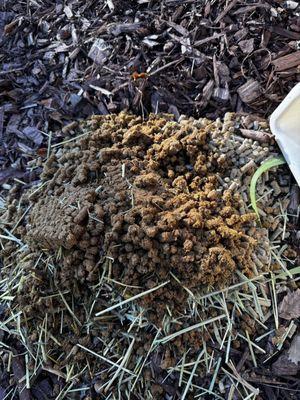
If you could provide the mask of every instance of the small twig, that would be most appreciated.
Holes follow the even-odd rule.
[[[16,350],[13,351],[14,355],[12,361],[12,367],[15,380],[17,384],[18,391],[20,400],[28,400],[32,399],[31,392],[26,386],[25,388],[21,382],[20,382],[25,375],[26,375],[24,362],[22,357],[17,354]]]
[[[178,64],[184,61],[185,57],[181,57],[180,59],[172,61],[157,69],[151,72],[148,73],[149,77],[150,77],[156,74],[161,72],[166,69],[176,64]]]
[[[271,141],[273,137],[273,135],[266,132],[253,130],[245,129],[240,129],[241,134],[245,137],[248,138],[252,139],[261,143],[267,143]]]
[[[218,16],[215,20],[215,24],[219,23],[230,11],[238,2],[240,0],[231,0],[227,6],[225,8]]]
[[[113,310],[126,304],[139,298],[149,294],[163,287],[169,283],[171,281],[167,281],[157,286],[139,294],[132,297],[117,304],[99,312],[95,314],[97,317]]]

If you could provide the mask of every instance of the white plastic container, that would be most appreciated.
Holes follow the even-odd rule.
[[[291,91],[271,116],[270,121],[270,127],[281,150],[299,186],[300,186],[300,82]]]

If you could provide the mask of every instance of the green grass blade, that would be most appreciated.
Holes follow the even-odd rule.
[[[260,219],[258,210],[256,202],[256,185],[258,180],[263,173],[274,167],[285,164],[286,162],[284,158],[282,157],[277,157],[268,160],[261,165],[256,171],[252,177],[250,185],[250,197],[251,205],[257,216],[259,220]]]

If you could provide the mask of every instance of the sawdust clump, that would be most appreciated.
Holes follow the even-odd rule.
[[[249,161],[259,164],[272,150],[235,135],[235,118],[230,114],[222,121],[184,119],[176,123],[170,115],[150,116],[147,121],[124,113],[118,115],[96,116],[82,123],[77,134],[81,136],[55,148],[53,154],[45,161],[41,184],[27,191],[19,199],[17,190],[13,189],[7,199],[8,207],[2,218],[6,225],[13,227],[14,240],[6,243],[2,253],[4,262],[3,277],[9,276],[6,294],[12,300],[6,315],[9,321],[9,310],[20,311],[20,322],[26,329],[23,334],[27,346],[36,355],[29,365],[30,371],[34,371],[36,360],[42,356],[42,363],[61,374],[73,368],[83,382],[88,382],[96,376],[100,387],[111,377],[111,373],[98,373],[106,370],[110,359],[121,360],[133,337],[132,357],[127,366],[133,372],[141,357],[145,357],[156,338],[156,331],[167,337],[200,321],[222,317],[220,307],[200,301],[202,295],[216,289],[220,289],[269,269],[271,265],[269,234],[278,228],[278,222],[273,216],[274,199],[270,196],[266,202],[271,211],[264,218],[263,226],[257,226],[255,215],[247,211],[248,189],[253,169],[248,169]],[[165,373],[168,366],[175,365],[185,352],[196,354],[204,341],[209,342],[216,325],[210,324],[199,329],[184,331],[172,339],[170,349],[168,344],[159,346],[151,356],[151,367],[144,365],[143,378],[155,390],[147,376],[155,370]],[[240,316],[241,323],[249,333],[252,326]],[[140,294],[139,298],[124,305],[123,301]],[[106,359],[97,358],[95,354],[105,354]],[[93,370],[86,369],[87,359]],[[43,354],[41,350],[41,337],[43,342]]]
[[[165,300],[171,306],[182,302],[184,295],[178,296],[178,286],[182,285],[190,289],[197,288],[218,287],[230,284],[236,268],[249,276],[252,272],[253,261],[251,257],[256,245],[255,230],[250,237],[246,232],[256,219],[252,213],[241,214],[239,210],[242,200],[239,193],[224,188],[220,183],[221,177],[232,168],[231,160],[211,150],[208,143],[216,129],[215,125],[205,120],[193,126],[189,121],[178,124],[167,116],[159,117],[151,116],[147,122],[129,115],[121,114],[119,116],[93,117],[86,125],[87,134],[81,141],[66,146],[48,159],[44,167],[43,178],[46,182],[43,188],[30,198],[35,203],[29,215],[26,237],[32,248],[41,249],[62,250],[62,266],[57,277],[60,287],[73,289],[74,283],[97,282],[103,265],[111,264],[110,278],[124,284],[149,289],[170,278],[170,272],[174,276],[168,290],[160,290],[151,296],[151,302],[158,301],[157,312],[159,319]],[[144,301],[149,302],[149,295]]]

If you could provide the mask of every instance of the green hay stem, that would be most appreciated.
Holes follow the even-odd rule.
[[[285,159],[282,157],[277,157],[268,160],[261,165],[256,171],[252,177],[250,185],[250,195],[251,205],[257,216],[259,220],[260,218],[259,213],[256,201],[256,185],[258,180],[264,172],[265,172],[274,167],[282,165],[286,163]]]

